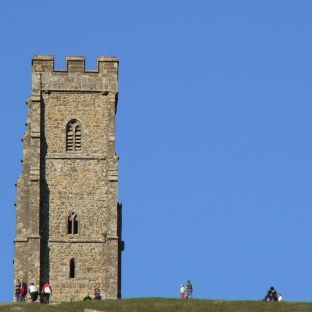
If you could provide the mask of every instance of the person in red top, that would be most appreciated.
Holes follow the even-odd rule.
[[[20,295],[19,300],[20,302],[24,302],[27,294],[28,288],[27,290],[27,285],[23,280],[22,278],[20,281],[19,289]]]
[[[43,301],[45,304],[49,304],[50,295],[52,295],[52,290],[51,286],[48,281],[46,281],[43,286],[42,291],[43,297]]]

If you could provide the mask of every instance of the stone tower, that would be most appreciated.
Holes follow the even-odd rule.
[[[54,70],[54,56],[38,55],[32,59],[32,88],[31,95],[27,102],[28,112],[27,128],[23,140],[23,170],[17,184],[15,257],[14,262],[15,280],[22,278],[29,284],[33,282],[41,286],[44,281],[49,281],[53,289],[53,300],[59,301],[82,300],[89,292],[90,296],[98,285],[106,298],[119,298],[121,282],[121,252],[123,245],[121,238],[121,205],[117,203],[118,187],[118,157],[115,151],[115,119],[118,96],[118,57],[97,57],[97,70],[85,70],[85,58],[79,56],[66,58],[67,65],[65,70]]]

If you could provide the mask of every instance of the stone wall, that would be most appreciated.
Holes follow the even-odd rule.
[[[24,136],[23,171],[17,186],[17,218],[15,248],[15,279],[23,277],[28,282],[42,283],[48,279],[54,290],[53,299],[57,301],[66,300],[80,300],[88,294],[92,294],[95,286],[99,284],[106,298],[120,298],[120,286],[121,216],[118,212],[117,194],[118,172],[118,158],[115,151],[115,116],[117,104],[118,84],[118,59],[113,57],[98,57],[96,71],[85,71],[84,57],[67,57],[67,70],[55,70],[53,57],[40,55],[33,58],[32,93],[29,102],[27,131]],[[66,142],[68,134],[67,125],[72,120],[79,122],[81,133],[81,146],[76,150],[66,150]],[[68,233],[68,216],[73,213],[77,216],[78,233]],[[71,258],[75,261],[74,277],[69,275]]]

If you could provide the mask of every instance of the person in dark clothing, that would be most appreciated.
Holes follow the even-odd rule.
[[[95,288],[94,295],[94,300],[101,300],[102,299],[101,296],[101,292],[99,286]]]
[[[264,299],[264,301],[278,301],[278,294],[275,288],[272,285],[268,291]]]
[[[191,282],[192,281],[188,280],[186,286],[186,299],[191,298],[192,298],[193,291],[193,287]]]
[[[38,290],[37,285],[36,287],[34,283],[30,283],[32,284],[29,287],[29,293],[31,297],[32,301],[32,302],[36,302],[38,298]]]
[[[15,288],[15,294],[16,302],[20,302],[20,280],[17,280],[17,282]]]

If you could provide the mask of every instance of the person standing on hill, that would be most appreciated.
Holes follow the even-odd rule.
[[[29,285],[29,293],[31,297],[32,301],[33,302],[37,301],[38,297],[38,290],[37,286],[34,285],[34,283],[31,283],[30,287]]]
[[[23,280],[22,278],[20,281],[19,288],[19,293],[20,291],[19,301],[21,302],[25,302],[25,300],[27,293],[27,285]]]
[[[20,300],[20,281],[18,278],[15,288],[15,294],[16,302],[19,302]]]
[[[186,286],[186,299],[191,298],[192,298],[193,289],[192,282],[191,284],[190,280],[188,280]]]
[[[185,298],[185,287],[182,283],[180,290],[181,301],[182,300],[186,299]]]
[[[51,286],[48,281],[46,281],[43,286],[42,290],[43,296],[43,301],[45,304],[49,304],[49,300],[51,295],[52,295],[52,290]]]

